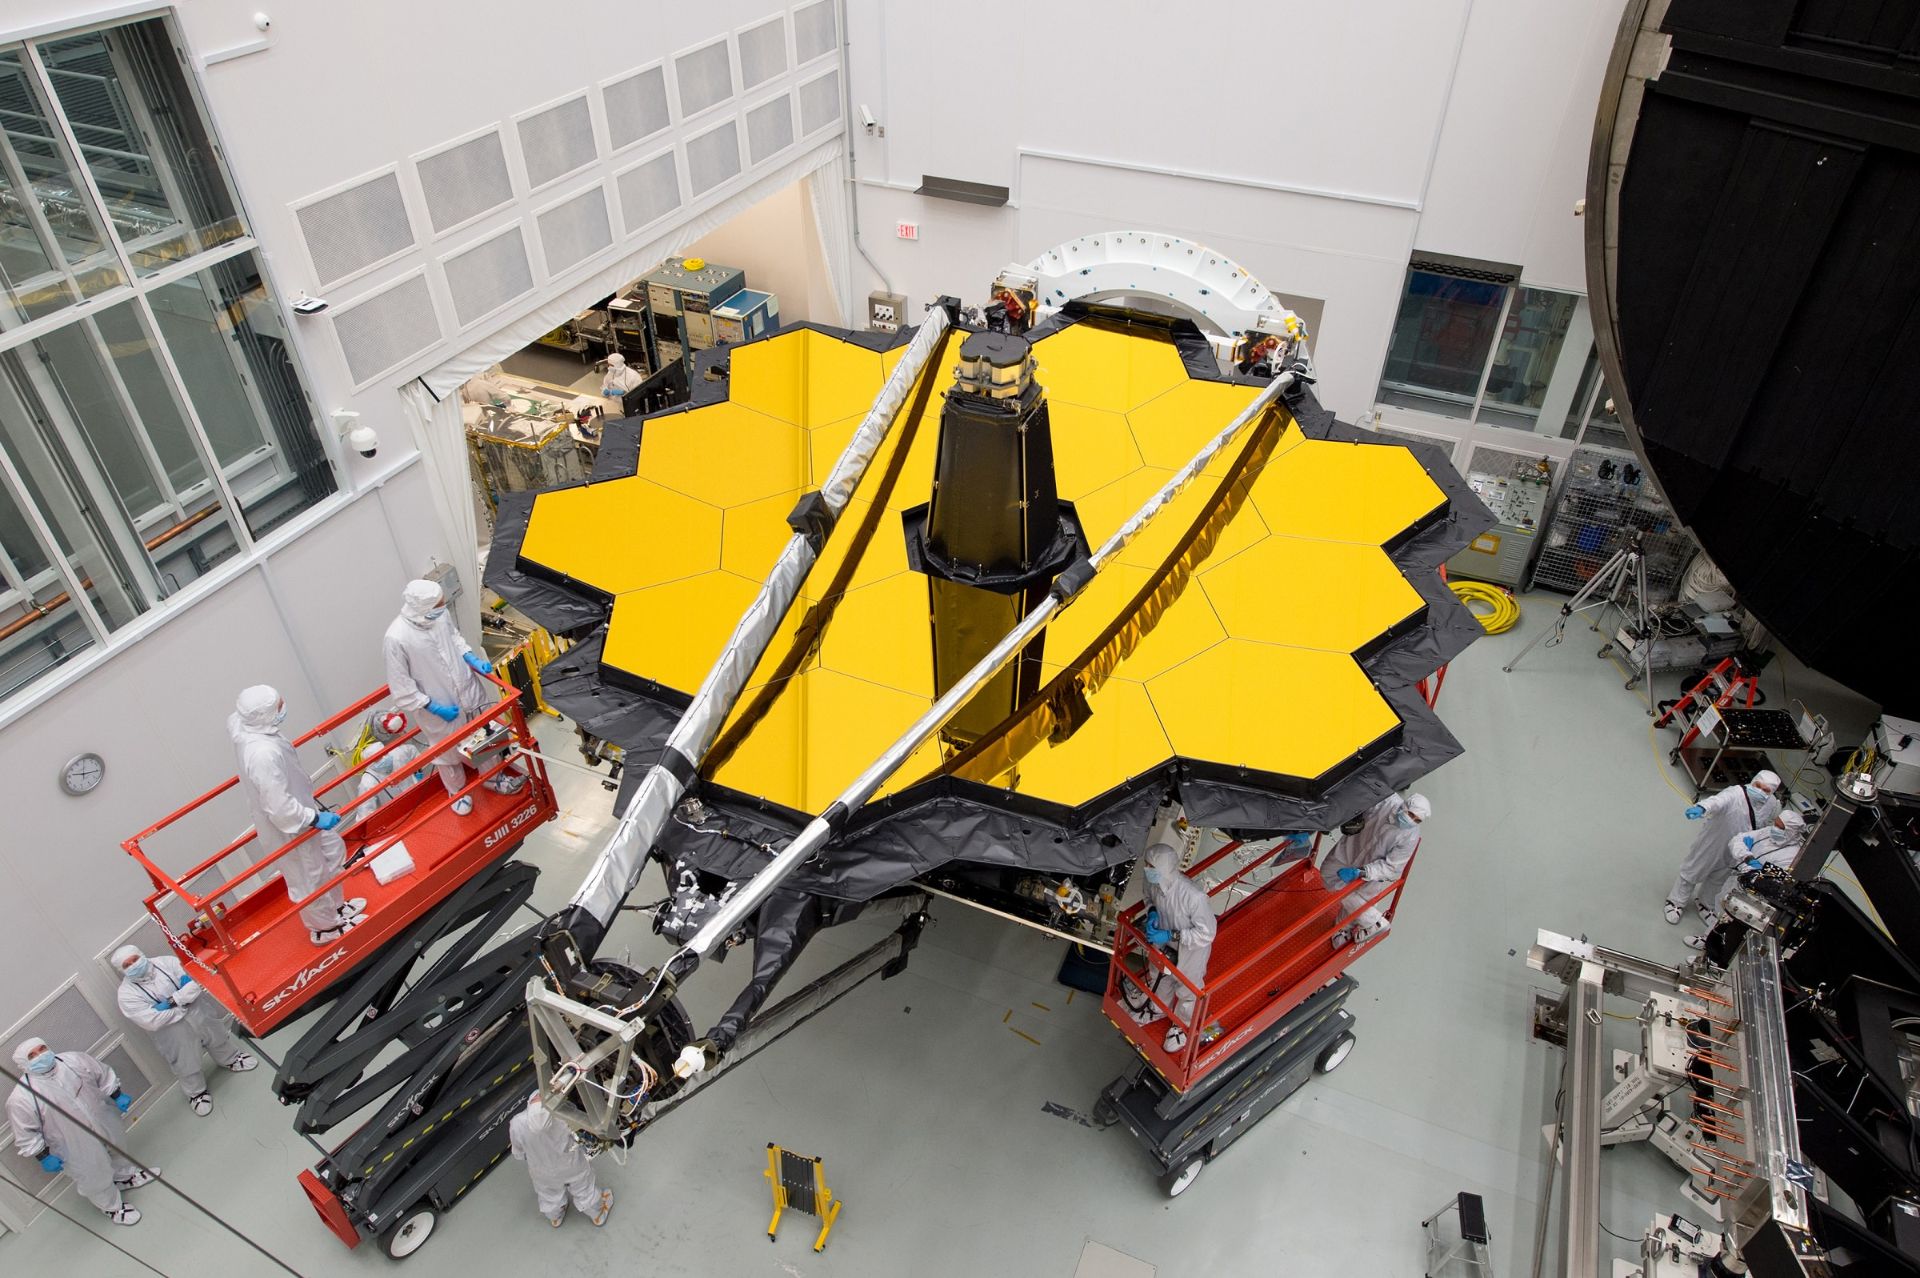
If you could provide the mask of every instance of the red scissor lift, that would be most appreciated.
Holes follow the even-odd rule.
[[[1395,881],[1327,888],[1309,856],[1298,856],[1220,914],[1204,986],[1189,981],[1162,951],[1146,942],[1139,903],[1127,910],[1118,922],[1103,1011],[1140,1054],[1140,1061],[1101,1092],[1093,1113],[1097,1124],[1123,1123],[1155,1161],[1169,1196],[1181,1194],[1208,1163],[1308,1080],[1339,1066],[1355,1041],[1345,1003],[1357,985],[1344,969],[1387,935],[1386,928],[1358,943],[1335,946],[1334,937],[1370,907],[1392,919],[1412,862]],[[1285,859],[1293,849],[1283,840],[1209,889],[1209,896],[1232,892],[1256,870]],[[1154,990],[1166,977],[1194,995],[1193,1011],[1184,1018]],[[1124,999],[1145,994],[1161,1017],[1142,1027],[1127,1013]],[[1192,869],[1198,876],[1241,850],[1242,843],[1230,843]],[[1163,1042],[1174,1024],[1187,1032],[1183,1048],[1168,1053]],[[1352,909],[1344,903],[1358,891],[1365,903]]]
[[[1333,939],[1368,908],[1377,908],[1391,921],[1405,877],[1383,884],[1364,882],[1328,891],[1310,857],[1299,856],[1217,917],[1217,931],[1204,986],[1195,986],[1163,951],[1147,942],[1142,928],[1143,905],[1135,904],[1119,918],[1104,1011],[1154,1070],[1175,1092],[1187,1092],[1329,983],[1388,934],[1384,928],[1365,940],[1336,947]],[[1283,840],[1208,890],[1211,897],[1227,892],[1257,869],[1271,864],[1293,849]],[[1195,996],[1192,1014],[1184,1019],[1154,989],[1170,978]],[[1142,1027],[1126,1012],[1126,1001],[1145,994],[1162,1018]],[[1190,871],[1196,877],[1239,851],[1241,843],[1225,846]],[[1170,1054],[1163,1046],[1170,1025],[1186,1030],[1186,1046]],[[1362,907],[1348,910],[1344,902],[1358,891],[1367,893]]]
[[[513,688],[494,678],[508,696],[436,745],[426,745],[417,726],[316,789],[316,797],[339,813],[348,862],[313,895],[342,885],[348,898],[365,897],[367,919],[331,944],[315,947],[290,895],[274,864],[319,832],[312,829],[256,861],[245,851],[258,837],[252,829],[177,876],[160,867],[148,850],[149,841],[192,816],[239,783],[232,777],[121,845],[146,871],[155,889],[144,903],[189,971],[256,1037],[296,1015],[468,879],[516,849],[530,830],[557,813],[555,796]],[[384,686],[292,740],[296,748],[360,721],[390,695]],[[359,795],[360,777],[376,758],[410,740],[423,750],[375,791]],[[448,795],[431,765],[448,752],[462,752],[474,765],[460,796]],[[369,865],[383,850],[403,841],[415,868],[386,885],[378,883]],[[513,774],[527,779],[514,793],[497,792],[485,783]],[[463,817],[450,809],[461,795],[473,799],[473,811]],[[235,874],[227,861],[238,853],[251,862]],[[177,901],[172,924],[163,909]],[[390,795],[376,810],[375,794]]]

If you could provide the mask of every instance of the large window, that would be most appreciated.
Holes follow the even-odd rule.
[[[1478,417],[1493,424],[1535,431],[1579,299],[1575,295],[1526,287],[1515,289],[1486,380]]]
[[[1378,402],[1514,429],[1539,431],[1542,410],[1554,401],[1555,378],[1572,376],[1559,359],[1581,306],[1577,295],[1519,285],[1511,271],[1421,260],[1410,266],[1379,391]]]
[[[1623,449],[1630,447],[1626,433],[1618,417],[1611,390],[1602,371],[1596,348],[1590,347],[1569,411],[1560,433],[1562,438],[1578,439],[1581,443]]]
[[[9,695],[119,630],[335,489],[281,317],[169,26],[150,19],[0,48],[0,698]]]
[[[1505,306],[1508,285],[1410,268],[1381,385],[1380,401],[1455,416],[1469,416],[1476,401]]]

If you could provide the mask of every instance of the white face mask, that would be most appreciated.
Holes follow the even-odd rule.
[[[272,722],[274,727],[278,727],[283,724],[288,716],[288,710],[282,705],[278,710]]]
[[[1410,829],[1415,827],[1417,823],[1411,815],[1403,811],[1403,812],[1396,814],[1395,820],[1399,827],[1405,829]]]
[[[429,610],[425,614],[425,620],[431,621],[437,620],[445,614],[446,609],[443,605]]]

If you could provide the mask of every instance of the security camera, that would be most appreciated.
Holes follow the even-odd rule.
[[[257,29],[262,32],[268,31],[271,26],[271,19],[269,15],[263,12],[258,12],[253,15],[253,22]]]
[[[341,432],[349,446],[362,457],[371,458],[377,454],[378,436],[373,428],[360,424],[360,414],[355,410],[337,409],[331,415],[337,429]]]
[[[291,308],[296,315],[305,316],[316,315],[327,310],[329,303],[323,299],[311,297],[303,292],[295,297],[291,303]]]
[[[867,105],[862,102],[859,109],[865,129],[870,132],[876,129],[878,122]]]

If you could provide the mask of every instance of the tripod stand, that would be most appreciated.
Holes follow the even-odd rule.
[[[1616,551],[1560,609],[1553,624],[1527,644],[1503,669],[1507,674],[1537,646],[1555,647],[1562,641],[1567,623],[1575,614],[1615,607],[1627,624],[1621,629],[1628,635],[1638,635],[1640,672],[1630,676],[1624,687],[1631,691],[1644,678],[1648,716],[1654,713],[1651,672],[1647,668],[1653,634],[1648,611],[1645,560],[1641,545],[1641,534],[1634,532],[1627,545]],[[1617,644],[1613,639],[1602,646],[1597,655],[1605,658]],[[1597,619],[1589,618],[1590,629],[1601,632]],[[1636,655],[1635,649],[1622,643],[1630,657]],[[1631,595],[1631,608],[1622,596]]]

